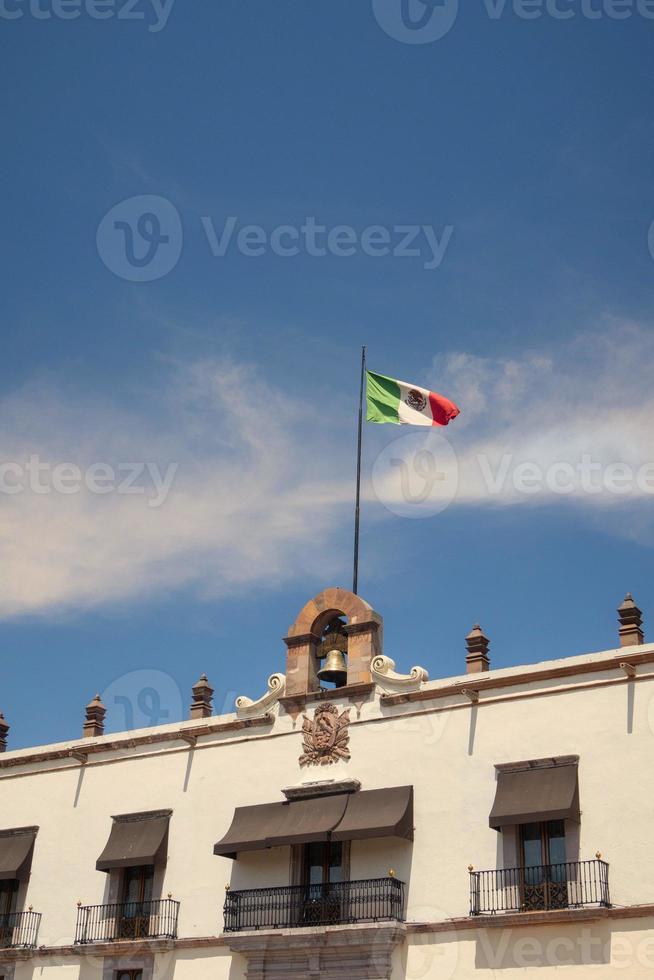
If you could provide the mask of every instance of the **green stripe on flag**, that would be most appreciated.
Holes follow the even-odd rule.
[[[390,423],[399,424],[400,387],[395,380],[384,376],[367,371],[367,384],[366,388],[367,398],[367,421],[377,423]]]

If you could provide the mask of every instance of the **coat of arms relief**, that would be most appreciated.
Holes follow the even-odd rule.
[[[301,766],[327,765],[350,760],[349,739],[350,709],[344,710],[341,714],[335,705],[327,703],[318,706],[315,711],[313,721],[305,715],[302,729],[303,735],[303,752],[299,761]]]

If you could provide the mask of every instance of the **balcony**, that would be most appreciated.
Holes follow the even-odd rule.
[[[610,907],[609,882],[609,865],[600,859],[587,861],[513,868],[493,871],[470,872],[470,916],[489,914],[559,910],[593,906]]]
[[[0,949],[25,948],[32,948],[36,946],[38,931],[42,914],[31,911],[0,915]]]
[[[224,908],[224,928],[226,933],[255,930],[311,927],[385,921],[404,921],[405,884],[392,877],[324,885],[292,886],[227,892]]]
[[[154,901],[92,906],[79,906],[75,940],[76,945],[134,940],[157,939],[177,939],[177,926],[179,910],[179,902],[167,899]]]

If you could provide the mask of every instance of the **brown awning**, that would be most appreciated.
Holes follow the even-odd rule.
[[[489,818],[490,827],[498,830],[502,827],[547,820],[566,819],[580,821],[577,761],[559,761],[554,759],[547,762],[538,762],[499,770],[495,800]]]
[[[239,852],[257,850],[277,846],[332,840],[345,840],[387,836],[397,836],[409,839],[413,838],[413,787],[401,787],[389,789],[332,795],[236,808],[232,823],[225,837],[214,846],[214,854],[235,859]]]
[[[238,852],[257,850],[277,846],[328,840],[331,831],[340,822],[348,802],[348,793],[294,801],[241,807],[236,809],[232,823],[225,837],[214,846],[214,854],[235,859]]]
[[[349,798],[348,805],[343,818],[332,834],[332,840],[339,841],[386,837],[397,837],[413,841],[413,786],[405,786],[355,793]]]
[[[96,870],[107,872],[114,869],[147,865],[162,865],[166,864],[169,822],[172,811],[168,810],[112,817],[114,821],[108,841],[96,864]]]
[[[0,880],[25,880],[30,874],[34,844],[38,830],[37,826],[0,831]]]

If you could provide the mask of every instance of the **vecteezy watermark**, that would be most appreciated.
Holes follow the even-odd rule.
[[[433,270],[440,267],[454,232],[453,226],[447,224],[440,233],[431,225],[413,224],[386,226],[378,224],[367,226],[359,230],[350,225],[342,224],[331,227],[319,223],[315,217],[309,216],[299,225],[283,224],[268,231],[261,225],[249,224],[240,226],[237,216],[228,216],[219,232],[209,216],[201,219],[213,257],[224,257],[233,245],[242,256],[259,257],[269,253],[286,258],[302,254],[312,257],[334,256],[341,258],[350,257],[360,253],[369,257],[422,258],[424,269]]]
[[[431,429],[414,431],[392,441],[379,455],[375,461],[372,472],[372,484],[376,495],[387,509],[398,516],[413,518],[430,517],[446,509],[456,496],[458,487],[458,465],[455,452],[445,436]]]
[[[548,17],[555,20],[566,21],[580,17],[592,21],[607,19],[620,21],[636,16],[651,20],[654,19],[654,0],[484,0],[484,5],[490,19],[498,20],[508,12],[521,19],[532,20]]]
[[[458,973],[461,944],[452,941],[438,942],[438,933],[434,938],[436,942],[412,943],[408,945],[405,975],[408,980],[450,980]],[[430,905],[409,905],[407,912],[407,919],[414,922],[445,923],[450,922],[457,916],[455,909],[447,910]]]
[[[432,516],[444,510],[456,499],[460,482],[466,489],[466,499],[511,501],[540,496],[544,499],[590,496],[618,499],[630,497],[643,498],[654,497],[654,461],[636,465],[623,461],[602,462],[586,452],[577,461],[562,460],[543,463],[522,460],[509,453],[493,459],[484,453],[466,457],[464,474],[460,474],[461,465],[450,443],[441,433],[428,429],[409,433],[394,440],[382,450],[372,467],[372,484],[376,497],[391,512],[399,516],[417,519]]]
[[[182,697],[179,686],[171,676],[161,670],[149,669],[142,669],[125,674],[113,681],[101,694],[101,698],[107,709],[110,731],[128,730],[153,727],[177,721],[183,717],[183,708]]]
[[[646,462],[636,467],[624,461],[605,462],[593,459],[592,454],[582,454],[578,461],[553,461],[545,465],[530,461],[520,461],[508,453],[493,461],[483,454],[475,457],[485,488],[489,495],[499,495],[514,494],[532,496],[545,493],[561,496],[569,496],[577,494],[596,496],[604,494],[616,497],[635,495],[654,496],[654,462]]]
[[[146,282],[162,278],[176,266],[182,251],[183,233],[180,215],[172,203],[163,197],[152,195],[142,195],[127,199],[117,204],[104,216],[97,229],[96,242],[99,255],[104,263],[115,275],[130,281]]]
[[[436,41],[444,37],[453,27],[457,17],[459,4],[458,0],[372,0],[374,15],[381,28],[393,39],[409,44],[424,44]]]
[[[25,462],[0,460],[0,495],[12,496],[28,491],[38,495],[60,494],[65,495],[79,494],[84,490],[95,495],[117,494],[122,495],[137,495],[147,497],[147,507],[158,508],[164,504],[169,494],[179,467],[179,463],[169,463],[163,470],[158,464],[151,462],[127,462],[114,465],[101,462],[96,462],[84,468],[72,462],[50,463],[33,454]]]
[[[146,25],[149,32],[158,33],[166,26],[175,0],[0,0],[0,19],[15,21],[27,16],[40,21],[55,19],[68,21],[77,19],[83,16],[96,20],[107,20],[113,18],[120,21],[137,21]]]
[[[566,21],[581,18],[591,21],[608,20],[622,21],[637,16],[647,20],[654,20],[654,0],[483,0],[483,7],[489,19],[496,21],[510,15],[526,21],[533,21],[546,17],[553,20]],[[422,44],[431,43],[444,37],[454,25],[458,14],[458,0],[371,0],[375,18],[386,34],[398,41],[410,44]]]
[[[435,270],[441,266],[455,231],[451,224],[438,229],[428,224],[369,225],[359,229],[347,224],[328,226],[309,215],[298,224],[281,224],[268,229],[259,224],[243,223],[235,216],[229,216],[219,223],[206,214],[199,219],[203,234],[214,258],[225,258],[230,251],[255,259],[269,254],[286,259],[298,256],[347,258],[358,254],[371,258],[419,259],[425,270]],[[104,264],[116,275],[130,281],[153,281],[167,275],[176,265],[182,252],[183,232],[180,214],[170,200],[154,195],[143,195],[124,200],[112,207],[100,222],[96,236],[97,250]]]
[[[502,929],[495,939],[489,935],[491,930],[480,930],[478,934],[478,965],[489,970],[532,969],[545,967],[560,968],[579,966],[610,966],[611,970],[623,971],[636,967],[651,971],[654,967],[654,936],[631,937],[627,934],[606,937],[601,930],[588,927],[572,932],[564,930],[542,939],[532,935],[524,936],[523,931],[510,928]]]

